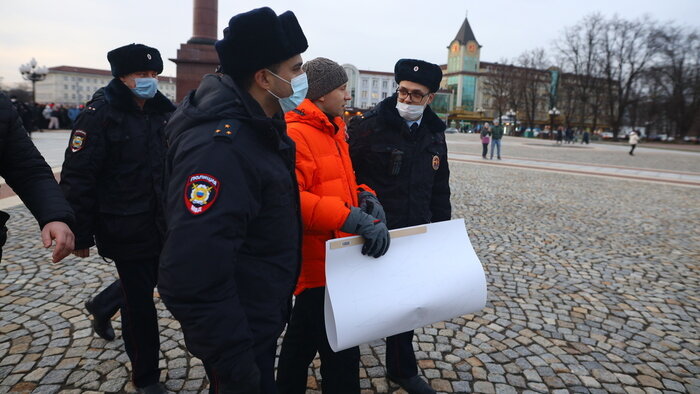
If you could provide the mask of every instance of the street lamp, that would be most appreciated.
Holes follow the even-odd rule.
[[[560,111],[555,107],[552,107],[548,112],[550,116],[550,132],[553,136],[554,134],[554,118],[560,115]]]
[[[478,112],[480,117],[479,120],[480,121],[482,121],[484,114],[485,110],[481,107],[477,107],[476,110],[476,112]]]
[[[35,96],[35,82],[44,80],[49,72],[45,66],[37,67],[37,62],[33,57],[30,62],[26,64],[22,64],[19,68],[19,70],[22,75],[23,79],[27,80],[32,82],[32,101],[34,105],[36,103]]]
[[[516,128],[516,118],[517,112],[515,111],[511,108],[510,110],[506,112],[506,115],[511,118],[511,120],[513,124],[513,134],[515,134]]]

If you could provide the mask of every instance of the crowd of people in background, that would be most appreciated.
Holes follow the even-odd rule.
[[[84,105],[64,105],[53,103],[34,103],[19,101],[16,96],[12,96],[11,101],[17,112],[21,118],[25,128],[30,134],[35,131],[43,132],[46,129],[69,129],[73,128],[74,123]]]

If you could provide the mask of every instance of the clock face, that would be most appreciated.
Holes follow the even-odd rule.
[[[452,46],[451,50],[453,51],[451,52],[458,52],[459,48],[459,44],[455,42]]]
[[[471,42],[467,45],[467,49],[469,53],[475,53],[476,51],[476,44],[472,42]]]

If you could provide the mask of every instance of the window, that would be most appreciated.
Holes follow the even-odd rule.
[[[372,99],[376,99],[379,97],[378,94],[379,93],[372,93],[371,95]],[[372,100],[374,101],[376,100]]]
[[[378,86],[378,80],[376,79],[372,79],[372,88],[373,90],[377,90]]]
[[[68,89],[68,85],[66,84],[64,84],[64,89],[67,90]]]
[[[382,99],[385,99],[387,96],[387,92],[382,92]]]
[[[384,80],[383,82],[382,80],[382,89],[385,90],[386,90],[388,85],[388,81]]]
[[[363,78],[362,81],[362,87],[366,89],[368,86],[368,80],[365,78]]]
[[[367,93],[369,93],[365,90],[364,89],[361,93],[361,98],[365,99],[366,97],[367,99]]]

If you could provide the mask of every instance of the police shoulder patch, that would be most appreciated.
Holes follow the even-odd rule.
[[[199,173],[189,176],[187,180],[184,192],[184,200],[186,208],[194,215],[202,214],[212,206],[218,197],[220,187],[220,183],[213,175]]]
[[[82,130],[75,130],[71,139],[70,145],[71,149],[72,152],[76,152],[80,151],[83,147],[86,140],[87,136],[86,132]]]

